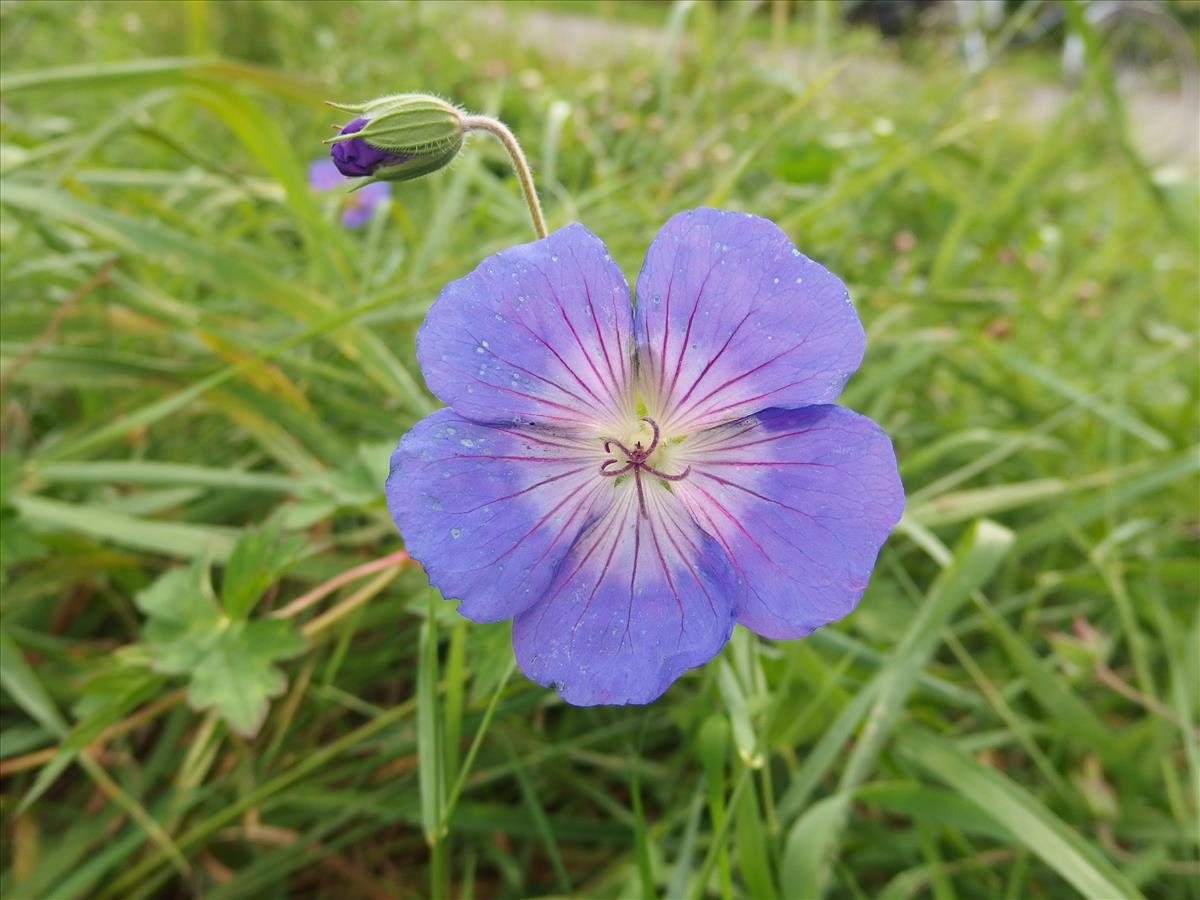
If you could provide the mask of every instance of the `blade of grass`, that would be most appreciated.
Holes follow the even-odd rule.
[[[839,791],[848,796],[867,778],[892,730],[922,669],[934,651],[943,629],[969,596],[989,579],[1011,548],[1015,536],[1011,531],[989,520],[979,520],[962,538],[946,568],[938,577],[898,646],[893,659],[873,678],[871,690],[864,688],[859,697],[873,697],[858,740],[839,779]],[[829,817],[828,810],[840,810],[844,814],[829,821],[829,854],[834,855],[847,821],[849,806],[844,804],[830,806],[822,815],[823,821]],[[797,808],[797,797],[806,796],[793,786],[780,805],[780,815]],[[858,715],[846,714],[841,730]],[[856,714],[858,705],[844,707],[843,714],[854,706]]]
[[[567,871],[553,828],[531,779],[527,768],[516,754],[509,742],[505,741],[504,746],[516,778],[523,802],[550,862],[558,891],[565,896],[572,893],[571,879]],[[634,793],[635,816],[640,805],[639,795]],[[650,892],[643,895],[649,900],[653,897],[653,881],[649,884]]]
[[[445,751],[441,743],[441,720],[437,704],[438,662],[437,600],[432,590],[428,592],[426,617],[421,629],[418,656],[417,685],[417,742],[420,804],[422,828],[431,853],[430,868],[431,897],[448,896],[448,870],[444,841],[446,832],[441,825],[445,806],[443,768]]]
[[[1015,536],[1009,529],[985,519],[976,523],[960,541],[948,566],[938,577],[901,641],[891,662],[877,675],[880,685],[873,705],[840,779],[839,785],[842,790],[855,789],[867,776],[890,733],[912,689],[918,673],[929,660],[940,638],[941,631],[973,592],[985,584],[1011,549]]]
[[[0,630],[0,685],[28,715],[61,740],[67,736],[70,727],[19,648],[6,632]],[[103,793],[137,822],[145,834],[181,874],[188,873],[188,866],[179,848],[165,831],[141,805],[115,783],[103,768],[85,750],[76,757],[79,764]],[[27,798],[19,809],[25,809],[31,804]],[[69,760],[70,756],[63,750],[60,755]]]
[[[1026,847],[1087,897],[1112,897],[1137,898],[1142,896],[1135,886],[1108,861],[1100,851],[1065,824],[1028,791],[996,770],[983,766],[955,749],[952,744],[933,735],[915,732],[903,736],[899,746],[905,757],[934,777],[944,782],[973,803],[984,813],[1008,829],[1014,841]]]
[[[823,799],[806,810],[789,832],[784,845],[780,879],[784,897],[807,898],[820,896],[836,851],[839,824],[846,816],[852,794],[841,791]]]

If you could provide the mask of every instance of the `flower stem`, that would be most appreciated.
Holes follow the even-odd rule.
[[[462,123],[464,131],[486,131],[498,138],[506,149],[519,180],[529,211],[533,226],[538,238],[545,238],[548,233],[530,168],[515,136],[510,129],[499,120],[487,116],[471,115],[463,118]]]
[[[403,550],[398,550],[377,559],[345,571],[323,583],[270,615],[275,618],[289,618],[297,615],[347,583],[382,569],[398,568],[412,561]]]

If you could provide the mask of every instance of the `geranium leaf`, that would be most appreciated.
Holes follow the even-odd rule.
[[[195,709],[212,709],[232,728],[248,738],[256,734],[267,713],[271,699],[280,695],[286,687],[286,676],[275,664],[303,652],[307,643],[288,621],[269,619],[246,622],[229,617],[218,606],[207,581],[206,569],[200,562],[189,567],[170,570],[137,596],[137,605],[148,617],[143,632],[155,669],[168,674],[186,675],[189,681],[188,700]],[[258,566],[243,571],[262,571]]]
[[[236,620],[244,620],[262,595],[301,554],[305,546],[303,539],[297,536],[282,537],[276,528],[265,528],[244,533],[234,546],[227,564],[222,585],[222,599],[226,614]]]
[[[288,622],[281,620],[263,620],[245,623],[226,621],[227,626],[216,635],[192,672],[189,701],[197,709],[213,708],[235,730],[249,738],[256,734],[264,719],[271,699],[283,693],[287,683],[285,675],[274,663],[296,656],[306,650],[306,641]]]

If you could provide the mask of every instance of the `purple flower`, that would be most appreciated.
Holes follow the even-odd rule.
[[[408,159],[408,155],[391,152],[373,147],[362,138],[357,138],[332,144],[330,150],[333,163],[342,174],[349,177],[370,176],[381,167],[399,164]],[[352,120],[340,129],[339,134],[353,134],[362,130],[367,124],[367,119],[359,117]]]
[[[701,208],[673,217],[654,239],[636,283],[637,305],[601,240],[576,223],[541,240],[502,251],[442,291],[418,333],[417,355],[429,388],[448,406],[421,421],[401,440],[392,457],[386,499],[409,551],[444,595],[460,599],[459,613],[479,622],[512,618],[514,651],[525,674],[577,705],[648,703],[682,673],[711,659],[728,640],[735,621],[768,638],[798,638],[851,612],[864,591],[879,549],[903,511],[903,493],[890,440],[873,421],[832,403],[862,358],[865,336],[842,281],[795,249],[777,226],[759,217]]]
[[[390,185],[383,182],[373,182],[365,185],[351,193],[347,193],[342,200],[342,211],[341,220],[343,225],[350,228],[361,227],[369,222],[375,207],[390,197]],[[347,180],[329,159],[319,159],[309,165],[308,178],[310,187],[318,191],[328,191],[345,185]]]
[[[323,192],[343,186],[348,183],[348,179],[342,175],[332,161],[323,158],[315,160],[309,165],[308,174],[309,187],[314,190]]]

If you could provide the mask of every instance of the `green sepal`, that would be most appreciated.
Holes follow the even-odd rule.
[[[366,109],[366,104],[345,104],[327,100],[324,101],[326,105],[339,110],[354,113],[361,113]]]
[[[373,176],[356,185],[352,190],[357,190],[369,183],[380,181],[405,181],[415,179],[438,170],[449,164],[461,149],[462,143],[461,138],[456,144],[437,150],[427,151],[419,155],[414,155],[394,165],[382,167],[376,170]]]

